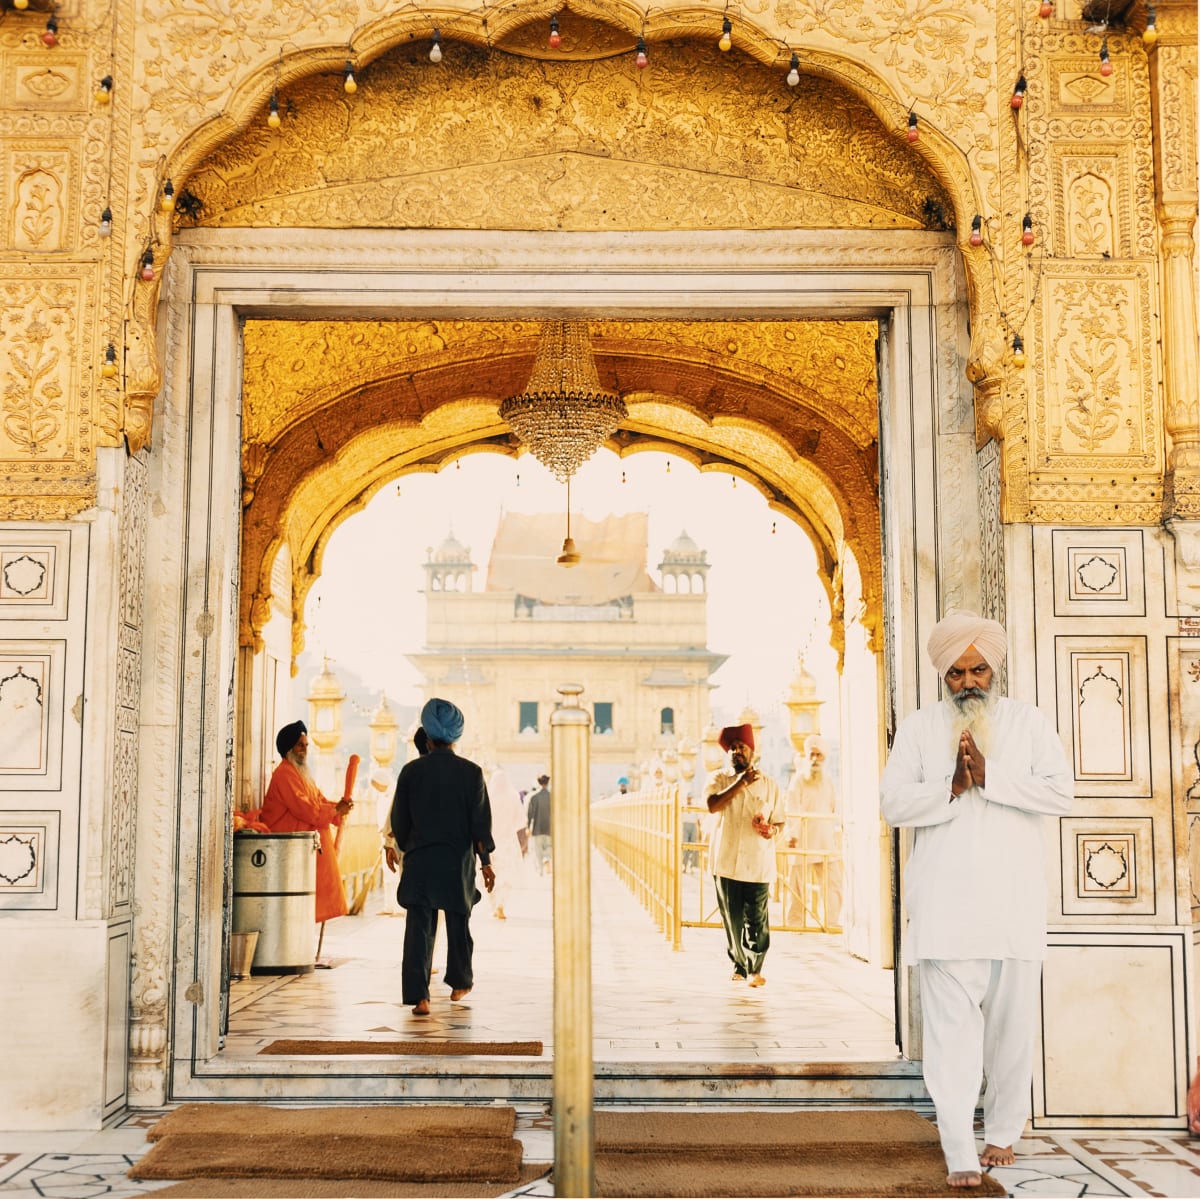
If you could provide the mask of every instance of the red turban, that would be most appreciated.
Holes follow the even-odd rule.
[[[747,723],[739,726],[728,726],[722,729],[718,738],[718,742],[722,749],[728,751],[735,742],[741,742],[753,751],[755,746],[753,727]]]

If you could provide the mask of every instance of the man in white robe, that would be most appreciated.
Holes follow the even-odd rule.
[[[518,834],[526,825],[526,817],[517,790],[503,769],[496,766],[488,776],[487,786],[492,812],[492,827],[495,846],[491,856],[497,879],[494,889],[488,893],[494,918],[507,919],[505,904],[511,896],[513,882],[523,868],[523,859]]]
[[[785,794],[786,825],[785,834],[788,848],[803,850],[802,856],[792,858],[785,895],[785,923],[794,927],[806,927],[810,899],[809,888],[814,887],[821,926],[828,928],[840,926],[843,897],[843,868],[838,798],[833,783],[824,770],[828,749],[824,738],[814,734],[806,740],[804,754],[796,755],[794,772]]]
[[[915,829],[903,880],[908,926],[903,959],[918,966],[922,1007],[925,1081],[935,1106],[950,1187],[981,1186],[981,1167],[1011,1164],[1029,1112],[1041,966],[1045,953],[1047,899],[1044,864],[1047,819],[1068,813],[1073,799],[1073,774],[1055,727],[1035,707],[996,694],[993,680],[1007,649],[1004,627],[973,613],[952,612],[935,627],[928,644],[930,658],[946,684],[945,700],[908,716],[897,733],[881,783],[883,817],[891,826]],[[984,1074],[984,1152],[978,1155],[973,1128],[974,1112]]]

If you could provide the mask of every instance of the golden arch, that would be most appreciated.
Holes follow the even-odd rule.
[[[304,603],[333,530],[391,479],[414,470],[436,470],[462,454],[487,448],[514,455],[520,446],[496,413],[500,400],[525,386],[536,346],[538,322],[418,322],[360,323],[251,321],[245,329],[241,644],[261,649],[261,632],[271,614],[273,560],[285,544],[292,567],[293,654],[301,649]],[[882,594],[877,489],[877,403],[872,322],[732,322],[592,321],[592,336],[602,380],[624,393],[630,416],[608,444],[620,454],[663,448],[706,470],[725,470],[746,479],[810,533],[829,589],[847,546],[862,566],[868,630],[878,632]],[[369,342],[374,350],[357,377],[348,347]],[[784,373],[801,363],[816,381],[808,386]],[[283,383],[290,365],[304,367],[293,394]],[[378,364],[390,351],[394,358],[387,370]]]
[[[982,205],[964,153],[926,120],[915,147],[903,140],[909,109],[868,66],[824,51],[803,50],[801,84],[794,94],[781,82],[792,51],[750,21],[739,20],[736,51],[720,56],[706,36],[712,15],[696,7],[647,20],[631,5],[596,7],[577,2],[569,26],[573,41],[551,63],[544,44],[544,15],[527,9],[439,16],[443,42],[492,65],[503,58],[503,79],[481,106],[475,60],[457,81],[451,56],[437,68],[440,107],[414,102],[414,89],[381,87],[375,96],[365,78],[352,104],[339,86],[348,51],[345,43],[284,53],[243,80],[223,113],[196,128],[171,157],[169,168],[182,201],[173,217],[158,217],[157,239],[168,248],[175,232],[190,225],[261,225],[325,227],[622,228],[613,211],[637,211],[627,227],[942,228],[954,231],[962,254],[972,314],[968,374],[987,397],[1003,342],[981,309],[992,306],[985,250],[969,248],[965,232]],[[561,96],[550,74],[572,81],[572,100],[584,84],[603,89],[618,108],[632,93],[630,51],[641,33],[653,51],[655,75],[678,100],[701,79],[709,85],[704,111],[715,124],[708,142],[692,146],[693,158],[707,163],[722,146],[735,148],[739,166],[700,199],[680,163],[641,158],[635,173],[612,169],[622,124],[607,110],[591,125],[576,111],[574,123],[548,123],[541,96]],[[574,144],[539,155],[543,171],[569,170],[583,158],[590,170],[607,170],[595,203],[581,205],[575,179],[559,181],[566,203],[535,204],[511,187],[494,189],[498,168],[458,133],[472,112],[494,109],[520,79],[526,80],[522,126],[576,133]],[[390,158],[363,136],[366,126],[392,134],[397,126],[372,110],[382,102],[402,105],[424,175],[456,172],[456,188],[427,188],[405,204],[394,175],[364,181],[343,170],[338,181],[299,160],[310,144],[301,136],[272,147],[264,122],[267,98],[281,95],[285,112],[341,133],[339,148],[373,164]],[[431,18],[410,11],[387,16],[354,32],[348,52],[359,75],[410,70],[428,79]],[[157,285],[144,290],[132,324],[129,441],[136,450],[149,438],[149,409],[159,381],[152,351]],[[698,105],[681,104],[673,115],[676,135],[706,131]],[[799,161],[820,166],[811,186],[797,186],[797,145],[805,150]],[[761,135],[764,118],[785,113],[791,124],[775,139]],[[454,212],[446,219],[428,215],[432,198],[453,194]],[[655,218],[653,197],[671,193],[686,198]],[[770,70],[730,69],[738,54],[756,61]],[[556,181],[536,176],[525,182],[546,196]],[[741,111],[711,107],[724,95],[745,103]],[[498,194],[507,198],[489,222],[489,202]],[[986,433],[1000,435],[998,421],[985,411]],[[754,162],[776,168],[755,173]]]

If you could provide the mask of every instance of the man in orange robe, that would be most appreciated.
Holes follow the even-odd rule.
[[[340,825],[342,820],[354,807],[348,796],[335,803],[325,799],[312,777],[306,764],[308,744],[304,722],[297,721],[279,730],[276,740],[277,749],[282,759],[274,771],[262,804],[261,819],[273,833],[316,831],[320,838],[320,851],[317,857],[315,919],[318,923],[347,914],[348,909],[337,857],[334,834],[329,825]]]

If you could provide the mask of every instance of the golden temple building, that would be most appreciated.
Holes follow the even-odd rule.
[[[564,519],[558,515],[505,513],[500,519],[481,591],[471,586],[476,568],[468,549],[451,535],[429,554],[426,564],[426,648],[409,656],[424,677],[424,699],[438,695],[459,705],[471,731],[463,752],[498,764],[523,788],[531,789],[550,761],[549,717],[561,699],[556,688],[567,676],[584,684],[592,719],[591,794],[598,798],[686,737],[696,746],[709,721],[710,676],[726,658],[707,649],[707,554],[684,532],[664,550],[657,583],[647,570],[647,517],[643,512],[596,521],[572,516],[572,534],[582,561],[568,570],[555,564]]]
[[[1196,930],[1200,909],[1200,389],[1197,379],[1197,17],[1195,0],[872,0],[622,3],[569,0],[410,5],[252,0],[229,6],[169,0],[5,0],[0,11],[0,872],[0,1015],[10,1031],[0,1105],[31,1128],[94,1128],[115,1112],[183,1099],[387,1097],[386,1085],[351,1062],[323,1072],[222,1061],[231,806],[244,789],[260,794],[304,634],[304,604],[337,526],[403,474],[436,471],[466,454],[524,452],[499,407],[529,381],[543,319],[586,321],[601,383],[626,406],[606,445],[621,456],[653,449],[746,481],[813,540],[832,614],[828,635],[843,667],[836,702],[850,809],[846,843],[880,940],[861,952],[887,969],[887,928],[903,916],[904,883],[877,811],[878,777],[897,721],[940,692],[923,645],[941,614],[968,607],[1004,621],[1012,644],[1003,686],[1053,719],[1074,763],[1077,802],[1048,845],[1051,903],[1032,1114],[1035,1127],[1181,1127],[1197,1046]],[[919,1007],[904,969],[896,970],[897,1034],[905,1058],[920,1060]],[[474,596],[528,629],[511,606],[508,587]],[[687,676],[699,688],[712,662],[700,654]]]

